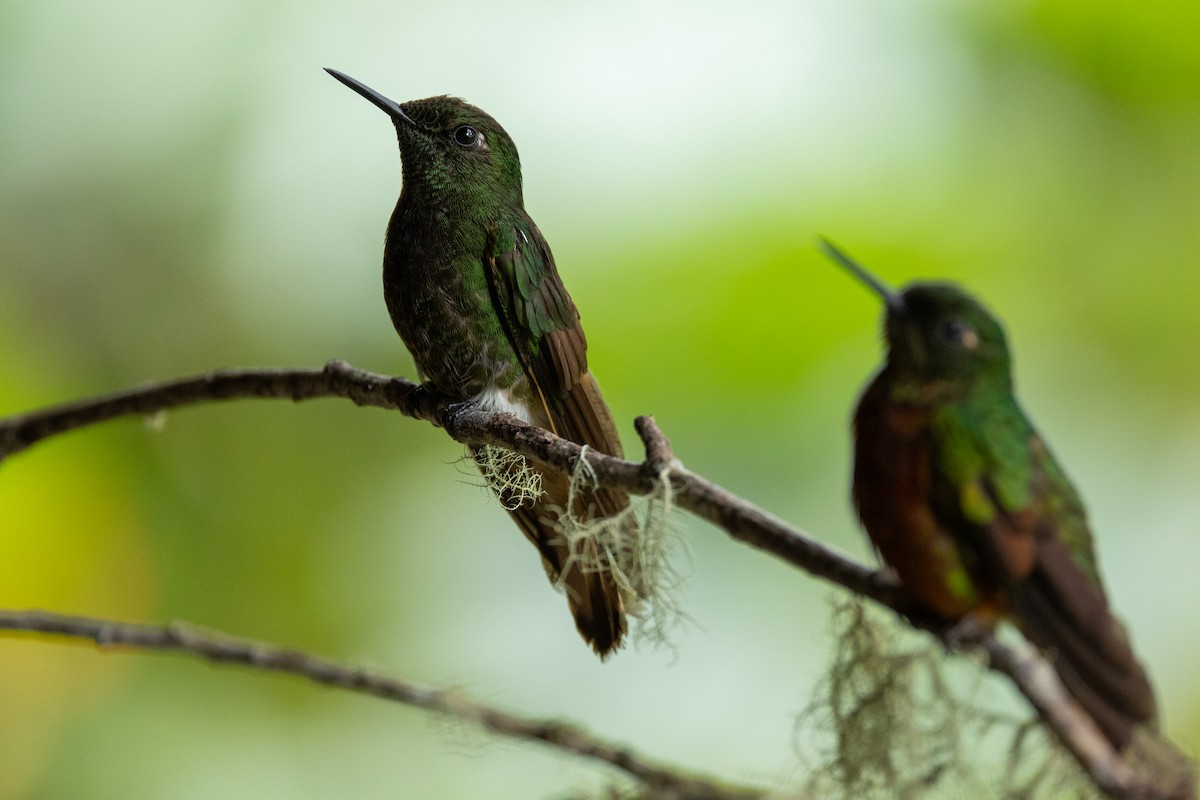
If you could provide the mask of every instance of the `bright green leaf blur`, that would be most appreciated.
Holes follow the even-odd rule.
[[[653,412],[687,465],[861,558],[871,558],[848,507],[849,417],[857,392],[879,361],[876,301],[817,253],[815,236],[827,235],[895,285],[920,276],[959,280],[984,297],[1010,328],[1021,398],[1089,501],[1108,587],[1156,681],[1167,727],[1188,748],[1200,739],[1199,639],[1191,613],[1200,606],[1200,357],[1200,56],[1196,2],[771,2],[730,4],[362,3],[16,2],[0,7],[0,414],[221,366],[312,366],[337,356],[374,371],[415,374],[381,302],[382,235],[399,187],[400,166],[388,119],[320,70],[335,66],[400,101],[444,92],[462,96],[498,117],[522,148],[527,206],[550,242],[588,330],[591,363],[635,453],[631,417]],[[170,413],[159,429],[128,419],[51,441],[0,465],[0,605],[156,621],[178,618],[448,685],[522,712],[573,718],[654,755],[742,780],[783,783],[797,773],[791,729],[827,656],[828,589],[688,519],[691,577],[680,600],[694,621],[675,632],[676,653],[632,648],[601,666],[580,642],[530,547],[461,461],[462,449],[430,426],[333,400],[303,404],[247,400]],[[406,709],[175,657],[124,655],[4,636],[0,645],[0,798],[548,797],[602,780],[579,763],[537,750],[502,746]]]

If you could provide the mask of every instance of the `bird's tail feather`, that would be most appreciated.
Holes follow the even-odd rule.
[[[622,589],[614,573],[608,557],[594,537],[566,537],[562,531],[560,517],[571,498],[569,479],[560,473],[540,470],[542,481],[540,499],[532,500],[505,496],[506,489],[499,489],[500,499],[523,532],[539,551],[550,580],[564,590],[579,633],[602,659],[618,648],[626,631],[625,607]],[[595,493],[587,490],[575,492],[573,515],[586,520],[597,513],[607,516],[597,505]],[[479,449],[470,448],[477,462],[485,458]]]
[[[1068,553],[1045,553],[1016,594],[1016,616],[1025,635],[1048,653],[1066,688],[1089,714],[1116,749],[1123,750],[1139,727],[1157,728],[1157,710],[1153,691],[1146,673],[1134,654],[1122,624],[1113,616],[1103,592],[1093,586],[1084,584],[1076,574],[1058,574],[1073,564]],[[1046,542],[1043,548],[1067,547],[1063,542]]]

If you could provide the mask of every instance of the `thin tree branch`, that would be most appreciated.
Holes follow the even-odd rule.
[[[332,360],[320,369],[227,369],[171,381],[151,383],[127,391],[81,400],[0,419],[0,461],[50,437],[123,416],[150,415],[170,409],[216,400],[271,398],[299,401],[325,397],[344,397],[359,405],[389,409],[444,427],[453,438],[464,443],[503,445],[556,469],[571,473],[582,455],[582,447],[509,415],[448,409],[447,404],[408,379],[390,377],[352,367],[344,361]],[[761,509],[684,468],[673,455],[667,440],[650,417],[640,417],[635,423],[650,456],[644,465],[617,459],[589,449],[585,456],[601,484],[635,494],[652,493],[664,467],[671,478],[679,505],[727,531],[732,537],[768,552],[819,577],[825,578],[913,617],[918,611],[907,606],[895,583],[877,571],[858,564]]]
[[[54,435],[128,415],[149,415],[169,409],[221,400],[255,398],[278,398],[299,401],[322,397],[344,397],[359,405],[399,410],[407,416],[435,421],[436,405],[420,385],[406,379],[384,376],[355,368],[343,361],[333,359],[320,369],[227,369],[176,380],[150,383],[126,391],[94,397],[0,419],[0,461]]]
[[[576,725],[559,720],[530,718],[485,705],[458,691],[421,685],[366,669],[347,666],[300,651],[210,631],[180,622],[159,626],[63,615],[46,612],[0,610],[0,630],[44,633],[88,640],[105,649],[120,647],[187,654],[218,663],[233,663],[264,671],[296,676],[320,684],[376,697],[473,722],[493,734],[540,742],[554,749],[606,765],[638,781],[656,797],[669,797],[675,800],[757,800],[766,796],[766,791],[725,783],[651,761],[623,745],[603,739]]]
[[[739,540],[810,573],[871,599],[907,618],[913,625],[943,636],[943,627],[910,603],[890,576],[856,562],[742,498],[686,469],[673,454],[668,441],[650,417],[639,417],[635,424],[646,448],[647,460],[641,464],[614,458],[580,446],[506,414],[494,414],[453,407],[410,381],[362,371],[342,361],[331,361],[319,370],[224,370],[0,419],[0,460],[53,435],[129,414],[152,414],[162,410],[214,400],[272,397],[298,401],[320,397],[346,397],[357,404],[392,409],[443,427],[452,438],[464,443],[501,445],[569,475],[584,458],[601,486],[641,495],[652,493],[663,478],[670,479],[675,503]],[[1113,799],[1168,797],[1149,790],[1067,694],[1046,660],[1033,650],[1018,653],[986,633],[977,642],[989,656],[989,665],[1009,678],[1101,790]]]
[[[320,369],[227,369],[171,381],[151,383],[127,391],[90,398],[0,419],[0,461],[52,436],[128,415],[151,415],[165,410],[219,400],[273,398],[300,401],[325,397],[344,397],[359,405],[389,409],[441,426],[459,442],[502,445],[567,473],[575,468],[583,450],[577,445],[509,415],[447,409],[447,404],[408,379],[390,377],[355,368],[343,361],[333,360]],[[641,417],[636,424],[651,457],[645,464],[632,463],[589,450],[585,456],[602,484],[639,495],[654,491],[662,467],[667,467],[677,494],[676,503],[727,531],[733,537],[820,576],[912,616],[918,612],[908,607],[894,582],[808,537],[774,516],[684,468],[672,455],[669,444],[650,417]]]
[[[1160,796],[1151,792],[1149,785],[1143,785],[1130,766],[1117,754],[1092,720],[1070,696],[1052,666],[1033,646],[1026,643],[1020,647],[1009,647],[990,635],[978,641],[987,655],[990,666],[1008,677],[1023,693],[1049,728],[1055,732],[1089,774],[1095,784],[1109,796],[1124,798],[1136,798]],[[1062,735],[1061,731],[1071,732],[1069,740]]]

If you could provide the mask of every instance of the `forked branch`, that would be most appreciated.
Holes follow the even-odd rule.
[[[615,458],[579,446],[509,415],[455,409],[411,381],[359,370],[342,361],[331,361],[320,369],[270,370],[224,370],[138,388],[0,419],[0,461],[51,436],[122,416],[143,415],[199,403],[240,398],[280,398],[298,401],[322,397],[344,397],[359,405],[390,409],[443,427],[452,438],[464,443],[501,445],[569,475],[584,458],[600,485],[638,495],[650,494],[664,477],[671,481],[674,503],[725,531],[731,537],[891,609],[917,626],[941,636],[941,628],[911,605],[890,576],[856,562],[742,498],[685,468],[674,456],[668,441],[650,417],[638,417],[636,425],[647,451],[642,464]],[[1030,702],[1043,721],[1074,756],[1100,790],[1114,798],[1167,798],[1142,782],[1065,691],[1047,661],[1031,649],[1015,650],[985,633],[977,643],[987,653],[990,666],[1008,677]],[[76,620],[78,634],[109,644],[119,632],[125,645],[185,650],[210,658],[302,674],[317,680],[385,696],[396,687],[385,679],[340,667],[303,654],[267,648],[265,662],[259,645],[231,648],[223,636],[214,643],[177,630]],[[547,741],[545,722],[531,726],[509,725],[513,735]],[[443,710],[453,714],[450,693],[422,689],[413,695],[442,698]],[[32,618],[11,615],[0,619],[0,628],[15,628]],[[475,718],[488,728],[493,712]],[[328,680],[317,675],[344,675],[346,682]],[[39,618],[52,629],[56,618]]]

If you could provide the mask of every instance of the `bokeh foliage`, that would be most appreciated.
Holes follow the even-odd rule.
[[[367,368],[413,375],[379,297],[382,233],[400,178],[387,120],[319,71],[334,65],[400,100],[448,91],[484,106],[505,124],[524,154],[527,201],[585,318],[592,364],[620,421],[654,412],[688,466],[867,559],[848,506],[848,416],[857,391],[879,358],[873,300],[816,255],[814,235],[827,234],[895,284],[928,275],[960,280],[979,292],[1009,324],[1023,400],[1090,502],[1109,587],[1157,681],[1168,727],[1187,748],[1200,737],[1200,697],[1193,676],[1200,645],[1188,613],[1199,606],[1200,361],[1195,356],[1200,285],[1200,6],[1192,2],[767,2],[708,8],[693,4],[491,5],[465,0],[428,4],[11,2],[0,8],[0,413],[220,366],[311,365],[339,356]],[[0,465],[0,605],[160,620],[176,617],[452,684],[527,712],[571,716],[655,754],[743,780],[799,786],[790,733],[828,655],[826,589],[691,522],[692,574],[681,602],[698,624],[675,631],[675,653],[634,649],[601,667],[580,644],[531,551],[439,430],[331,400],[302,406],[254,401],[177,412],[151,426],[127,420],[49,443]],[[160,658],[119,656],[3,638],[0,654],[0,797],[542,796],[599,780],[573,763],[444,731],[415,714],[302,686]]]

